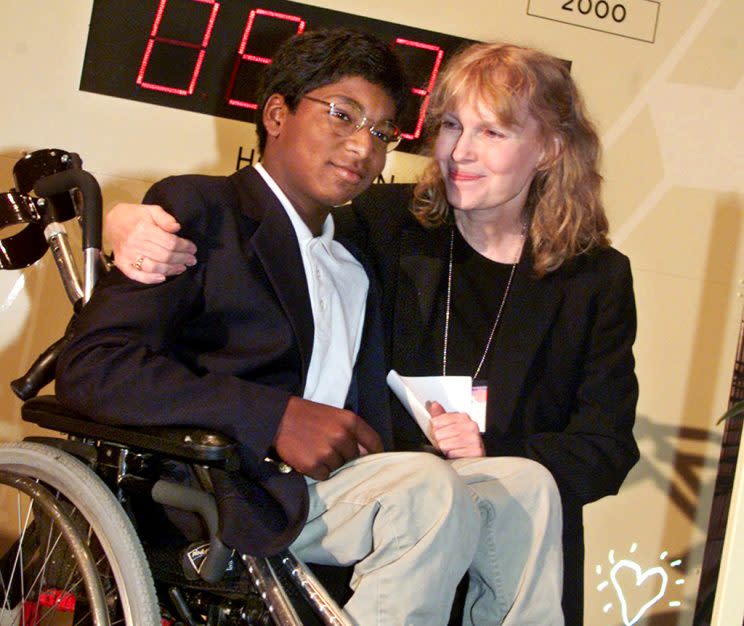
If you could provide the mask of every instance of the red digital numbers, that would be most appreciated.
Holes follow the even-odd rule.
[[[221,2],[214,0],[159,0],[158,6],[136,79],[136,84],[142,88],[182,96],[193,96],[219,12]],[[255,91],[256,85],[256,69],[271,63],[273,52],[286,39],[305,30],[306,20],[299,16],[256,7],[249,11],[226,88],[223,101],[232,106],[257,110]],[[416,76],[405,110],[402,137],[409,140],[418,140],[421,136],[430,96],[438,75],[445,51],[439,46],[399,37],[394,40],[404,61],[414,68]]]
[[[296,24],[296,30],[289,35],[302,33],[305,29],[306,21],[297,16],[261,9],[255,9],[250,12],[242,37],[236,61],[231,74],[227,92],[227,102],[232,105],[252,109],[257,109],[257,103],[252,100],[235,97],[235,87],[240,71],[245,69],[244,63],[252,63],[267,64],[271,63],[271,58],[267,56],[246,53],[246,49],[257,18],[263,18],[283,21],[290,24]]]
[[[438,46],[396,37],[395,44],[402,46],[408,46],[414,48],[429,51],[433,53],[433,60],[431,70],[428,77],[423,87],[414,85],[410,90],[413,95],[422,99],[421,103],[418,108],[418,114],[416,117],[415,125],[411,132],[402,129],[401,137],[409,140],[418,139],[421,135],[430,96],[438,74],[444,54],[444,51]]]
[[[195,42],[168,37],[160,37],[159,33],[169,0],[160,0],[156,14],[137,77],[136,83],[144,88],[185,96],[193,94],[216,18],[221,4],[213,0],[191,0],[191,2],[211,6],[207,13],[207,21],[201,37],[201,41]],[[147,77],[148,69],[154,54],[160,54],[169,55],[172,60],[169,67],[181,69],[179,79],[187,78],[184,86],[163,83],[158,81],[158,77]],[[186,56],[174,54],[175,50],[186,51]],[[177,71],[164,78],[171,79]]]

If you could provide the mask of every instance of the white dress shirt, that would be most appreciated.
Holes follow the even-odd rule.
[[[369,282],[366,273],[361,265],[345,247],[333,239],[334,223],[330,214],[324,222],[321,235],[314,237],[309,229],[284,193],[259,162],[255,168],[277,197],[287,213],[295,231],[298,241],[308,286],[314,325],[313,346],[303,398],[341,408],[345,402],[352,376],[352,372],[361,341]]]

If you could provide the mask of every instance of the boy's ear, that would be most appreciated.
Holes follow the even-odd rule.
[[[274,137],[278,136],[281,130],[289,110],[286,102],[284,96],[277,93],[271,95],[267,100],[264,107],[262,115],[264,125],[269,136]]]

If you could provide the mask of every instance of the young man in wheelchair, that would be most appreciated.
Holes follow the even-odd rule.
[[[384,168],[386,153],[398,143],[400,132],[395,123],[408,89],[395,54],[374,37],[337,30],[304,34],[283,45],[266,71],[257,122],[261,163],[227,177],[181,176],[158,182],[148,193],[144,202],[164,207],[182,224],[182,234],[198,244],[199,263],[178,277],[150,286],[135,283],[116,271],[100,282],[90,303],[83,309],[57,370],[57,397],[70,407],[108,423],[206,426],[225,433],[240,443],[241,473],[210,472],[220,512],[222,540],[242,553],[271,555],[288,546],[303,560],[314,563],[354,566],[351,597],[344,607],[355,624],[446,624],[457,583],[472,563],[481,535],[482,513],[464,481],[445,460],[428,453],[393,453],[378,296],[365,261],[350,242],[335,238],[331,208],[347,202],[366,189]],[[469,603],[495,601],[497,567],[481,567],[475,574],[481,585]],[[553,528],[559,543],[560,523]]]

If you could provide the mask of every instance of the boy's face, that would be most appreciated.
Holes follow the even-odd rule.
[[[345,137],[338,135],[334,130],[327,105],[316,100],[339,104],[356,103],[372,123],[395,118],[395,104],[383,88],[357,76],[350,76],[311,91],[299,102],[294,113],[290,112],[280,95],[270,97],[263,113],[268,135],[263,164],[302,216],[323,214],[331,207],[346,203],[365,190],[382,171],[386,158],[386,144],[370,134],[367,126]]]

